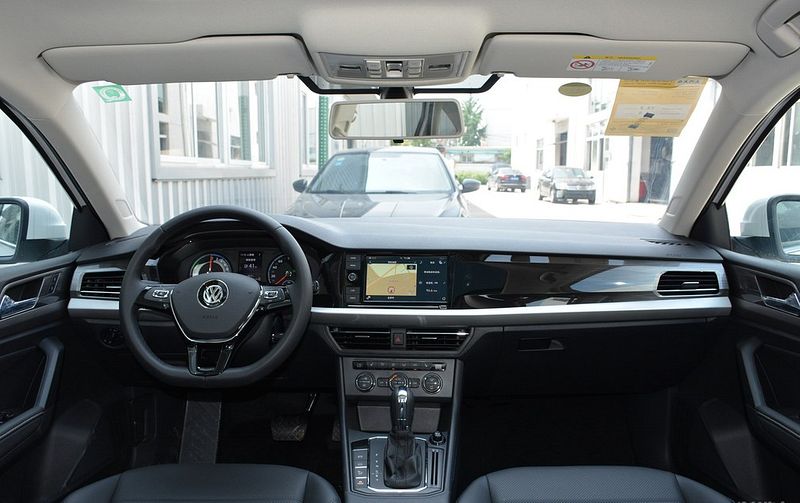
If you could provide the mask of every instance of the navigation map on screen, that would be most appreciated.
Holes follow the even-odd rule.
[[[368,256],[366,262],[365,301],[370,302],[389,301],[419,303],[445,303],[447,299],[447,258],[438,256],[434,257],[404,256]]]
[[[417,265],[405,263],[371,263],[367,265],[367,277],[366,292],[368,296],[416,296],[417,292]]]

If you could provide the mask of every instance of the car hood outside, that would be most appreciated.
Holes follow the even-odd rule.
[[[409,194],[336,194],[302,193],[285,214],[310,218],[371,217],[456,217],[460,215],[460,204],[455,193]]]
[[[554,183],[563,184],[573,186],[577,186],[588,187],[594,185],[594,181],[588,178],[572,177],[565,177],[563,178],[556,178]]]

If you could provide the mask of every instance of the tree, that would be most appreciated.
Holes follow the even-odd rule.
[[[403,142],[403,146],[427,147],[435,147],[437,143],[430,139],[408,139]]]
[[[464,134],[461,139],[461,144],[465,146],[480,146],[482,141],[486,138],[487,125],[482,125],[483,119],[483,111],[479,103],[474,97],[471,97],[462,104],[462,109],[464,120]]]

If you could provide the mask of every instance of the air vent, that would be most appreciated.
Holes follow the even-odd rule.
[[[431,351],[451,351],[456,350],[462,346],[469,336],[469,331],[465,329],[409,329],[406,334],[406,350]]]
[[[387,350],[391,349],[391,335],[389,329],[349,328],[331,327],[330,331],[337,344],[343,349]]]
[[[84,274],[81,282],[80,293],[81,297],[118,299],[120,294],[124,271],[105,271],[103,272],[88,272]]]
[[[691,243],[683,241],[678,240],[660,239],[642,239],[645,241],[654,244],[668,246],[685,246],[689,247],[693,246]]]
[[[694,271],[670,271],[662,274],[658,282],[657,293],[663,296],[707,295],[715,294],[719,292],[719,287],[716,272]]]

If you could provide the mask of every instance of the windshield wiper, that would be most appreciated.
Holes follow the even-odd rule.
[[[414,192],[405,191],[393,190],[388,190],[386,191],[375,191],[365,192],[368,194],[413,194],[417,192]]]

